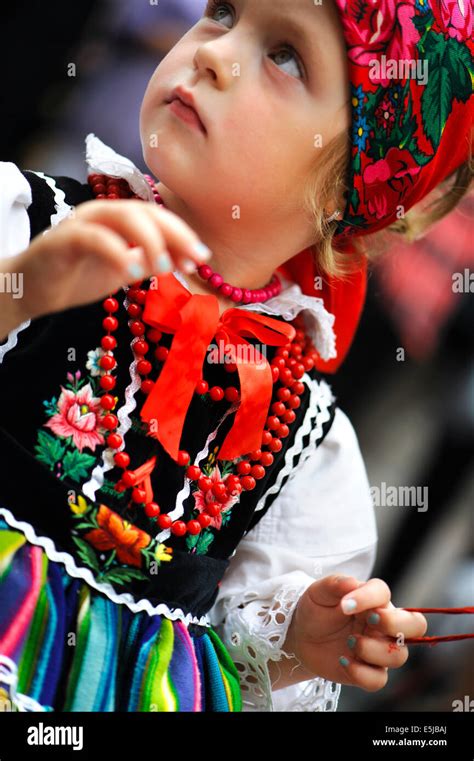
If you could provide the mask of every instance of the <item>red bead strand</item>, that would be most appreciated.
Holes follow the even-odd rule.
[[[305,386],[300,379],[313,368],[317,353],[304,331],[301,315],[293,323],[297,329],[293,342],[277,349],[271,364],[273,383],[281,386],[276,393],[277,400],[272,403],[261,441],[261,448],[250,453],[236,464],[236,472],[228,475],[224,481],[216,482],[204,475],[199,466],[190,464],[190,455],[182,449],[178,455],[178,464],[186,468],[186,477],[197,484],[198,488],[206,494],[212,491],[212,499],[207,503],[206,510],[195,519],[185,522],[179,519],[174,521],[166,514],[162,514],[159,505],[153,500],[146,502],[147,493],[133,471],[128,470],[131,458],[123,448],[123,437],[116,432],[120,421],[112,412],[117,401],[112,394],[116,381],[112,373],[118,368],[113,352],[117,347],[117,340],[113,334],[118,328],[117,314],[119,307],[117,299],[111,296],[102,302],[106,315],[102,324],[106,333],[100,341],[104,354],[98,363],[105,372],[99,382],[104,392],[100,402],[104,415],[101,421],[108,434],[106,440],[107,445],[113,452],[114,463],[124,472],[115,489],[122,492],[132,488],[131,499],[134,504],[142,505],[148,518],[156,520],[161,530],[170,530],[174,536],[195,535],[208,526],[230,497],[255,489],[257,482],[265,477],[266,469],[272,466],[275,454],[283,448],[282,440],[290,434],[290,426],[296,419],[295,409],[299,409]],[[146,289],[140,281],[127,289],[127,314],[137,372],[141,379],[141,390],[146,396],[154,387],[152,357],[164,364],[170,350],[161,344],[162,332],[152,328],[148,329],[141,319],[147,294]],[[90,175],[89,182],[97,198],[136,198],[125,181],[101,175]],[[237,405],[240,401],[240,393],[234,385],[224,389],[219,386],[209,387],[208,382],[201,378],[196,385],[195,394],[208,397],[215,403],[226,402]],[[225,370],[230,373],[237,372],[236,363],[226,363]]]

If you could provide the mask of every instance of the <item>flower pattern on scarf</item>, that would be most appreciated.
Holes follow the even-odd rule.
[[[391,224],[447,176],[446,167],[455,156],[460,155],[458,165],[465,159],[459,147],[467,148],[467,139],[472,120],[469,109],[459,110],[460,104],[467,104],[473,94],[474,70],[473,9],[471,0],[373,0],[369,4],[356,0],[336,0],[348,52],[352,111],[351,141],[352,145],[348,176],[349,188],[344,216],[337,226],[336,235],[343,237],[377,231]],[[455,107],[459,126],[457,142],[442,140],[446,124]]]

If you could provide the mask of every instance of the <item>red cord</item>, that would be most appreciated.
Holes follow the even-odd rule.
[[[474,633],[466,633],[468,634],[463,634],[440,636],[429,636],[414,638],[409,638],[405,639],[405,644],[428,644],[433,645],[444,642],[468,639],[474,638]],[[432,613],[455,614],[474,614],[474,607],[463,607],[461,608],[405,608],[403,609],[409,612]]]

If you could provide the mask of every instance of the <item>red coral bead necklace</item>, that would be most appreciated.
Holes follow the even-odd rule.
[[[102,323],[105,333],[100,344],[105,354],[99,359],[99,365],[104,372],[99,382],[103,392],[100,403],[105,414],[100,422],[107,431],[106,444],[113,454],[114,463],[122,470],[122,475],[115,488],[121,492],[131,488],[131,503],[143,506],[146,516],[156,520],[160,529],[169,529],[174,535],[197,534],[207,527],[230,497],[255,488],[257,480],[264,478],[266,470],[273,464],[274,457],[283,447],[282,439],[290,435],[290,426],[296,419],[295,410],[299,408],[305,387],[301,378],[314,367],[317,352],[305,333],[301,315],[292,322],[297,329],[294,341],[277,349],[271,365],[273,383],[281,386],[276,393],[277,401],[272,403],[262,436],[261,447],[238,462],[235,471],[220,482],[213,481],[204,474],[199,466],[191,465],[189,454],[182,449],[178,455],[178,464],[186,468],[186,477],[197,484],[198,488],[206,494],[211,491],[211,499],[202,513],[195,519],[185,522],[179,519],[174,521],[153,501],[146,501],[145,491],[134,472],[128,469],[131,461],[130,455],[125,451],[123,438],[117,431],[119,421],[113,410],[117,401],[110,392],[115,388],[116,380],[113,374],[117,367],[114,351],[118,345],[114,334],[120,325],[116,315],[119,309],[119,302],[113,294],[102,302],[106,314]],[[136,361],[136,370],[141,379],[141,391],[147,396],[155,385],[151,375],[154,366],[148,357],[154,356],[161,364],[166,361],[169,350],[160,344],[162,333],[154,328],[149,329],[141,319],[147,292],[140,281],[127,289],[129,327],[132,337],[131,347]],[[138,198],[130,189],[126,181],[102,175],[90,175],[89,181],[96,198]],[[238,387],[231,385],[225,389],[219,386],[212,386],[202,377],[196,385],[195,394],[209,397],[215,404],[224,401],[236,404],[241,400]],[[237,364],[226,362],[225,369],[229,374],[237,372]],[[160,202],[161,198],[148,177],[156,200]]]

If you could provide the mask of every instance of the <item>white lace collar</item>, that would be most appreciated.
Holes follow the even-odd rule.
[[[335,316],[327,311],[321,298],[304,295],[299,285],[288,280],[280,275],[283,288],[279,295],[261,304],[239,305],[239,308],[279,316],[288,321],[295,319],[302,311],[306,328],[318,352],[324,361],[337,357],[335,334],[333,328]],[[136,194],[145,200],[154,201],[153,193],[143,173],[127,158],[117,153],[91,133],[86,136],[86,160],[88,167],[88,174],[100,173],[125,179]],[[176,270],[174,274],[184,287],[189,289],[180,271]]]

